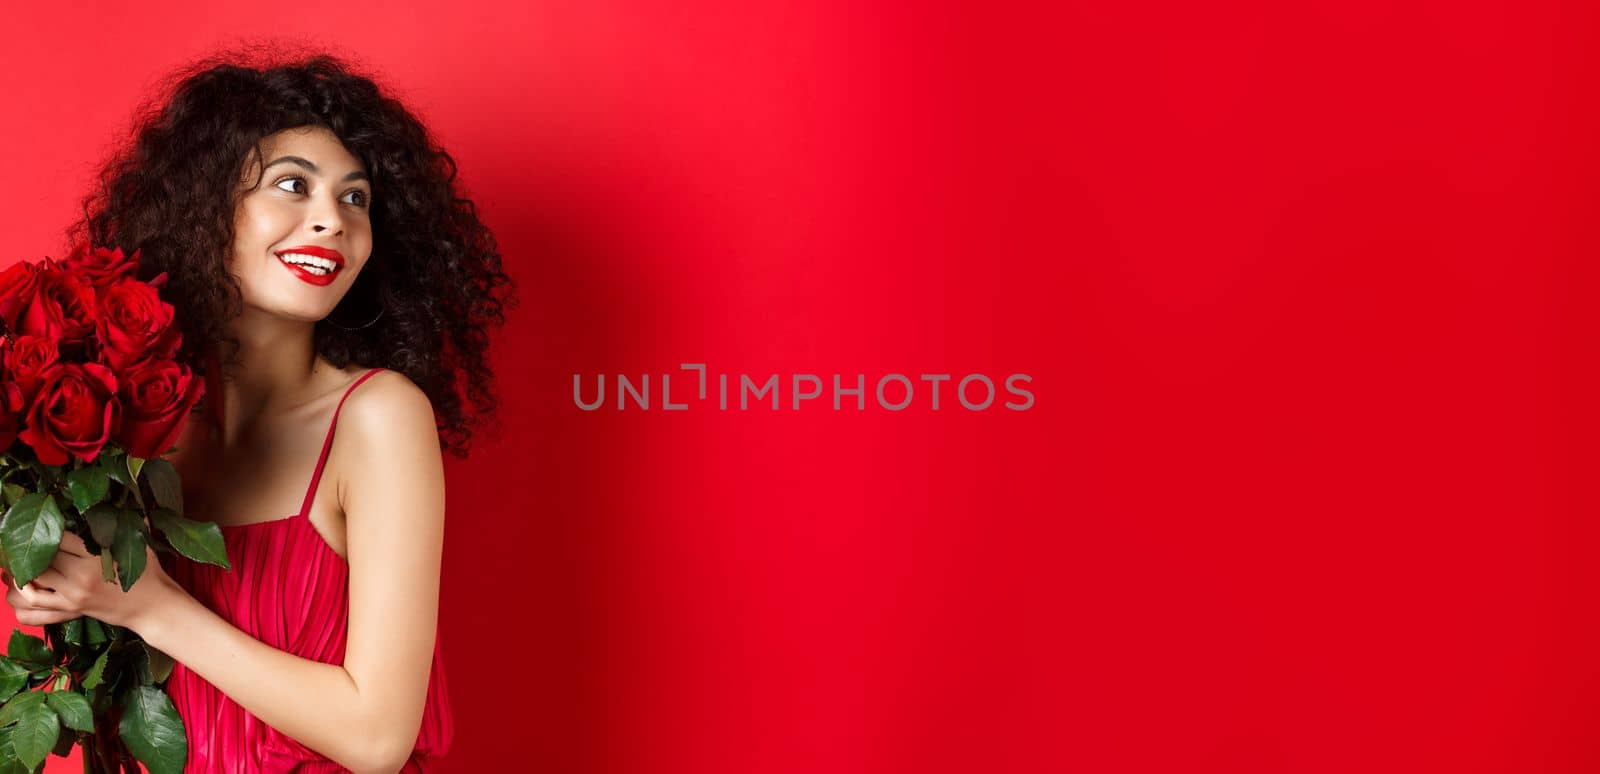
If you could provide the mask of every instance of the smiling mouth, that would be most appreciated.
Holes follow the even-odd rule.
[[[329,276],[338,272],[341,268],[339,263],[333,260],[299,253],[287,252],[278,256],[279,260],[289,266],[300,269],[313,276]]]

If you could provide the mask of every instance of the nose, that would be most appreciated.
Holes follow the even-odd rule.
[[[308,214],[308,220],[313,232],[318,234],[331,233],[335,235],[343,234],[343,219],[337,201],[333,200],[333,194],[328,194],[323,196],[314,197],[314,202]]]

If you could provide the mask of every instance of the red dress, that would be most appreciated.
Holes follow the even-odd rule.
[[[346,646],[349,595],[347,562],[326,543],[307,518],[331,445],[338,414],[350,392],[380,369],[371,369],[350,386],[336,407],[300,512],[287,518],[222,527],[231,571],[169,553],[157,553],[163,567],[171,577],[210,610],[262,642],[295,655],[325,663],[342,665]],[[173,669],[166,688],[186,728],[188,754],[185,774],[234,772],[252,774],[344,772],[345,768],[265,724],[179,662]],[[453,737],[453,719],[445,680],[440,639],[436,640],[421,726],[414,751],[402,772],[434,771],[433,760],[447,753]]]

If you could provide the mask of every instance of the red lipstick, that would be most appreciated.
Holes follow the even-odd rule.
[[[275,253],[281,263],[303,281],[318,286],[325,286],[332,283],[344,265],[345,259],[337,250],[309,245],[304,245],[284,249]],[[284,260],[284,255],[295,254],[324,259],[334,264],[325,274],[318,274],[303,267]]]

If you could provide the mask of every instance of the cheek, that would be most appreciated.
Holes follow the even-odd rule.
[[[254,252],[259,245],[260,238],[259,233],[258,220],[248,215],[235,218],[232,254],[232,258],[236,260]]]
[[[261,270],[263,257],[274,242],[273,231],[273,219],[259,207],[246,207],[241,209],[235,220],[234,237],[228,261],[228,270],[242,279],[248,279],[247,275]]]
[[[247,200],[238,210],[235,217],[236,243],[252,244],[256,247],[262,247],[278,238],[279,233],[293,226],[286,214],[275,209],[269,201],[262,200],[252,201]]]
[[[350,234],[352,247],[356,253],[366,255],[370,257],[375,239],[370,224],[366,222],[360,222],[352,225],[353,230]]]

